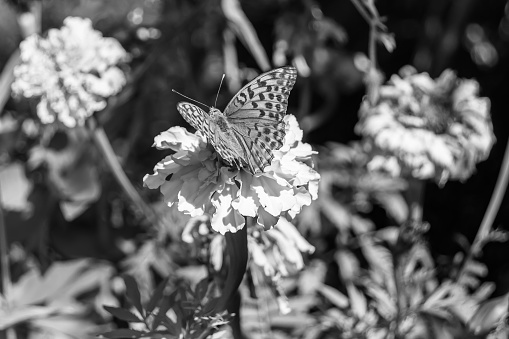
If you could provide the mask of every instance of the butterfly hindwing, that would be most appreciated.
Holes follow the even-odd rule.
[[[244,153],[247,154],[246,161],[252,173],[258,172],[262,172],[265,167],[270,164],[273,158],[272,150],[280,148],[283,144],[285,133],[285,126],[284,122],[269,126],[265,124],[248,122],[244,124],[236,124],[232,125],[232,129],[239,138],[239,143],[243,149]]]

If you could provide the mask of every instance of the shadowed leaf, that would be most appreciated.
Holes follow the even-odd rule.
[[[140,313],[144,318],[144,313],[143,308],[141,304],[141,298],[139,290],[137,283],[133,277],[128,275],[127,275],[123,277],[126,287],[126,291],[127,297],[129,300],[133,305]]]
[[[106,311],[107,311],[117,318],[128,322],[142,322],[142,320],[128,310],[121,308],[112,307],[108,306],[103,306]]]

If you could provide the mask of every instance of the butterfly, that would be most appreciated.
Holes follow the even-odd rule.
[[[272,162],[273,156],[272,151],[281,148],[285,135],[285,124],[283,120],[287,110],[288,98],[297,78],[297,72],[294,67],[288,66],[269,71],[260,75],[243,87],[230,101],[223,112],[214,107],[210,107],[208,113],[197,106],[188,102],[178,102],[177,107],[179,112],[189,124],[202,133],[224,161],[231,166],[239,168],[244,168],[252,174],[263,172],[264,168]]]

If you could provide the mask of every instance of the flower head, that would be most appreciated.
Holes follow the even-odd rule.
[[[127,60],[127,53],[116,39],[103,37],[101,33],[93,29],[91,20],[86,18],[69,17],[64,20],[64,26],[60,29],[50,29],[46,38],[35,35],[31,35],[20,44],[21,56],[21,64],[16,67],[14,72],[15,78],[12,88],[14,95],[40,99],[37,108],[37,113],[42,123],[52,123],[57,120],[69,127],[83,124],[85,119],[95,112],[105,108],[107,98],[118,93],[126,83],[125,75],[116,65],[121,62]]]
[[[362,104],[357,132],[367,138],[374,157],[368,166],[373,169],[383,168],[395,175],[411,176],[420,179],[434,178],[442,184],[449,179],[465,180],[474,172],[476,163],[486,159],[495,141],[490,115],[490,99],[478,96],[479,85],[475,80],[458,79],[455,73],[449,70],[444,71],[440,77],[434,80],[426,73],[416,73],[414,69],[403,68],[400,76],[394,75],[386,85],[381,87],[378,100],[374,105],[366,99]]]
[[[176,152],[160,161],[154,168],[154,174],[144,176],[144,184],[151,189],[160,188],[166,202],[169,206],[178,205],[178,210],[193,217],[205,214],[210,215],[213,229],[221,233],[234,232],[244,227],[246,217],[256,217],[258,224],[268,229],[274,226],[281,217],[295,217],[304,205],[309,205],[317,196],[319,175],[313,168],[311,156],[313,152],[310,145],[302,142],[302,133],[294,116],[286,115],[284,119],[286,134],[283,146],[278,150],[273,150],[274,158],[270,165],[265,168],[263,173],[253,175],[242,169],[234,169],[223,164],[212,147],[207,145],[206,140],[199,132],[193,134],[180,127],[173,127],[154,138],[157,149],[170,149]]]

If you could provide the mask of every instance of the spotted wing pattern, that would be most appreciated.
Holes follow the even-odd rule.
[[[186,102],[180,102],[176,105],[179,112],[188,123],[198,131],[202,132],[209,142],[213,140],[212,136],[212,132],[210,126],[211,122],[208,114],[203,110],[197,106],[193,104]]]
[[[272,151],[278,149],[282,146],[285,135],[285,125],[283,119],[287,109],[289,94],[296,81],[297,73],[295,67],[284,67],[270,71],[259,76],[242,88],[231,100],[224,111],[228,128],[220,128],[210,117],[207,113],[197,106],[187,102],[178,103],[177,108],[186,121],[197,130],[202,132],[207,139],[226,162],[239,167],[246,167],[252,173],[263,172],[263,170],[273,159]]]
[[[295,83],[298,74],[294,67],[282,67],[260,75],[245,86],[235,95],[225,109],[224,113],[244,153],[244,160],[252,173],[262,171],[271,161],[273,157],[272,151],[278,149],[282,146],[285,135],[285,126],[283,119],[287,109],[289,95]]]

